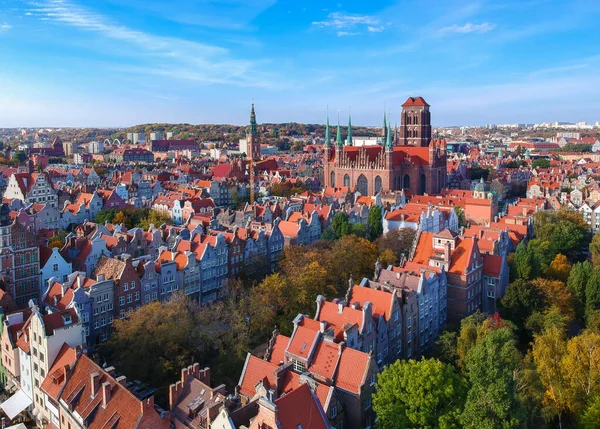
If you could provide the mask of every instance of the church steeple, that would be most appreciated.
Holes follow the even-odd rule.
[[[388,132],[387,125],[386,115],[385,108],[384,109],[383,124],[381,136],[382,138],[382,143],[385,143],[386,140],[385,140],[387,132]]]
[[[252,101],[252,105],[250,119],[250,129],[246,136],[246,158],[255,161],[259,161],[261,157],[260,137],[258,133],[254,104]]]
[[[351,112],[350,110],[349,117],[348,131],[347,142],[347,146],[353,146],[352,135],[351,115]]]
[[[339,118],[339,110],[338,113],[338,120],[337,129],[336,142],[336,146],[340,147],[340,149],[343,145],[343,143],[341,135],[341,130]]]
[[[386,134],[385,148],[391,150],[393,147],[393,142],[392,138],[391,125],[388,125],[387,129]]]
[[[329,123],[328,108],[327,110],[327,118],[325,134],[325,138],[324,147],[329,148],[330,146],[330,132]]]
[[[257,129],[256,116],[254,107],[254,103],[252,101],[252,105],[250,119],[250,134],[253,135],[257,135]]]

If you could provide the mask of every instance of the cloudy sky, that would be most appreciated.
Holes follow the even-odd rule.
[[[401,104],[408,96],[421,95],[432,105],[432,120],[435,125],[454,125],[554,121],[600,121],[600,0],[418,0],[382,1],[172,0],[0,0],[0,127],[27,126],[126,126],[146,122],[247,124],[250,104],[254,98],[259,122],[325,122],[326,105],[335,123],[338,109],[345,124],[350,107],[355,125],[380,125],[384,107],[397,119]]]

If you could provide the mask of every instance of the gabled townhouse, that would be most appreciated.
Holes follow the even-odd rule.
[[[258,230],[253,230],[246,228],[238,228],[237,231],[239,237],[244,243],[243,247],[244,255],[244,269],[247,274],[252,274],[264,268],[266,261],[268,261],[268,255],[269,251],[267,238],[266,234],[266,230],[262,229]]]
[[[331,338],[332,342],[339,343],[343,341],[348,347],[368,353],[376,354],[377,339],[376,322],[372,314],[372,306],[370,302],[366,303],[361,309],[359,305],[348,306],[344,300],[335,299],[331,302],[326,301],[324,297],[320,295],[316,299],[317,305],[316,313],[314,319],[322,324],[324,330],[323,335],[327,338]]]
[[[52,206],[48,204],[34,204],[29,207],[31,211],[35,216],[35,231],[38,232],[42,230],[52,230],[59,229],[60,223],[60,212],[57,208]]]
[[[59,279],[59,281],[63,282],[67,281],[68,276],[73,272],[72,264],[66,261],[57,247],[49,248],[43,245],[40,245],[40,279],[42,296],[48,291],[48,280],[53,277]]]
[[[48,174],[44,172],[42,173],[22,173],[12,174],[9,180],[5,191],[3,197],[9,199],[18,199],[22,201],[27,205],[32,204],[49,204],[51,207],[58,208],[58,198]]]
[[[422,355],[432,347],[439,336],[447,321],[447,290],[448,286],[447,277],[444,267],[438,270],[421,268],[417,271],[409,268],[394,267],[390,269],[379,271],[376,281],[363,280],[364,284],[370,287],[388,291],[397,291],[398,295],[403,294],[407,297],[415,297],[416,311],[412,315],[411,331],[414,343],[411,352],[411,356]],[[405,326],[403,330],[408,333],[410,326]],[[403,309],[407,315],[409,307]],[[408,340],[405,346],[409,346]]]
[[[19,389],[21,382],[21,370],[19,350],[17,342],[20,338],[20,333],[26,321],[30,314],[30,310],[23,310],[7,314],[3,321],[3,328],[1,337],[2,357],[1,365],[6,378],[4,387],[7,391],[12,393]],[[28,367],[24,369],[26,373],[30,372]]]
[[[114,286],[113,280],[97,281],[87,277],[83,272],[74,272],[68,276],[67,280],[62,282],[55,278],[49,280],[50,287],[42,299],[44,307],[57,311],[75,307],[82,322],[88,348],[92,350],[99,344],[105,341],[110,337],[112,321],[115,319],[113,290]]]
[[[103,205],[102,210],[116,210],[125,208],[127,205],[125,201],[121,198],[119,196],[114,190],[97,189],[97,194],[101,197],[103,201]]]
[[[308,225],[305,219],[301,218],[296,222],[281,220],[279,223],[279,228],[282,233],[284,237],[284,246],[299,245],[306,245],[310,243],[310,238],[309,234]]]
[[[94,270],[93,275],[98,282],[102,282],[106,280],[113,280],[114,284],[113,305],[115,313],[115,317],[124,318],[127,313],[139,308],[142,304],[141,295],[140,280],[136,269],[133,267],[130,255],[125,254],[117,258],[111,258],[106,256],[102,256]]]
[[[71,262],[74,271],[84,271],[89,278],[100,260],[103,256],[111,255],[106,246],[106,242],[101,237],[97,237],[93,239],[81,238],[72,233],[66,237],[66,245],[61,249],[61,253],[67,262]]]
[[[378,290],[374,288],[368,287],[368,281],[362,280],[364,284],[358,285],[350,284],[346,296],[346,302],[355,308],[363,309],[370,305],[376,333],[375,344],[373,354],[378,365],[388,364],[394,362],[397,358],[402,356],[402,323],[403,319],[401,303],[400,299],[398,299],[397,290]]]
[[[408,262],[404,268],[417,270],[429,267],[441,269],[443,267],[447,277],[447,291],[448,301],[447,305],[448,321],[452,323],[457,323],[474,312],[482,309],[482,295],[483,259],[478,247],[478,236],[472,237],[460,236],[447,229],[437,234],[426,232],[420,232],[414,243]]]
[[[85,342],[85,336],[75,308],[54,313],[42,314],[36,305],[31,308],[31,314],[18,332],[16,343],[19,349],[20,381],[20,390],[12,396],[18,396],[20,412],[27,408],[38,424],[51,421],[50,411],[46,403],[46,397],[41,388],[43,382],[49,372],[50,367],[56,359],[62,347],[66,344],[71,347],[81,347]]]
[[[234,401],[229,400],[224,384],[220,385],[214,388],[210,387],[210,368],[200,369],[199,363],[195,364],[181,370],[180,380],[169,386],[169,408],[171,420],[174,427],[194,429],[199,428],[221,427],[215,421],[221,408],[233,403]]]
[[[300,315],[294,319],[294,330],[289,338],[275,332],[268,346],[264,361],[248,354],[239,382],[242,403],[247,403],[271,391],[273,400],[304,382],[314,387],[314,391],[329,420],[331,426],[349,428],[370,427],[374,422],[371,398],[376,383],[377,365],[369,354],[347,347],[343,343],[337,344],[329,340],[324,334],[325,324]]]
[[[133,260],[132,263],[137,272],[140,277],[140,287],[142,290],[141,298],[144,305],[158,300],[159,287],[160,273],[157,269],[157,262],[149,256],[145,256]]]
[[[155,409],[153,397],[141,400],[126,388],[127,381],[125,376],[115,378],[114,367],[103,369],[83,354],[79,354],[66,375],[66,379],[57,397],[60,424],[60,428],[79,428],[83,429],[104,428],[141,429],[170,429],[170,421],[167,415],[163,419]]]
[[[30,300],[38,302],[40,295],[40,278],[39,271],[40,267],[38,243],[32,228],[26,228],[18,222],[10,222],[8,205],[4,204],[0,207],[0,268],[8,282],[8,291],[20,308],[26,306]]]
[[[159,300],[162,302],[168,302],[175,291],[180,289],[183,268],[187,262],[187,258],[185,254],[181,254],[164,249],[160,254],[156,262],[156,269],[159,273],[160,277],[159,289]]]
[[[125,253],[129,254],[129,247],[128,243],[125,238],[121,235],[113,234],[115,235],[107,235],[103,234],[99,237],[105,241],[107,249],[111,254],[116,257]]]

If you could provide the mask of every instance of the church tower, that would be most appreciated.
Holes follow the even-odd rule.
[[[251,113],[250,120],[250,130],[246,133],[247,149],[247,159],[251,159],[254,161],[259,161],[261,158],[261,153],[260,138],[258,134],[254,103],[252,103]]]
[[[399,140],[399,145],[411,145],[421,147],[426,147],[430,144],[432,134],[431,127],[429,105],[422,97],[409,97],[402,106],[401,121]]]

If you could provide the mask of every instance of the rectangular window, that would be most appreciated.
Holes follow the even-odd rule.
[[[124,296],[120,296],[119,299],[119,305],[121,306],[125,305],[125,298]]]
[[[132,301],[132,294],[128,294],[127,297],[127,303],[131,303]]]

